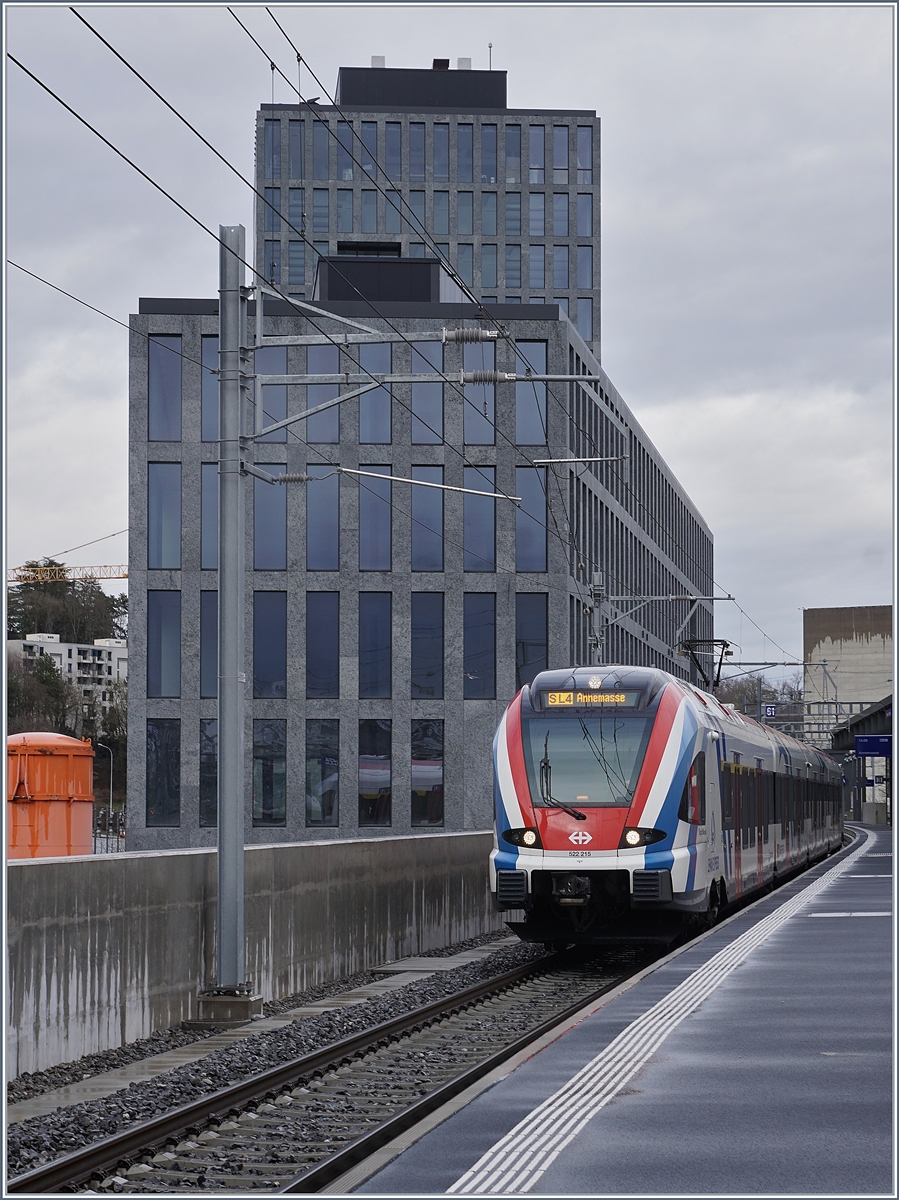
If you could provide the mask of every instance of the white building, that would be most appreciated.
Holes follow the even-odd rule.
[[[126,639],[108,638],[95,639],[92,644],[61,642],[59,634],[31,633],[24,640],[18,639],[8,641],[7,650],[21,655],[25,662],[33,665],[39,657],[47,655],[53,659],[63,678],[77,686],[86,701],[93,699],[106,711],[112,701],[112,683],[126,679],[128,672],[128,652]]]

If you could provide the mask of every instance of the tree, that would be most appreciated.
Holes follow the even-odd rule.
[[[80,737],[83,729],[82,702],[78,689],[62,676],[54,660],[48,655],[41,655],[31,668],[20,654],[13,652],[8,657],[8,732],[53,732]]]
[[[799,671],[776,686],[762,675],[755,673],[723,680],[714,694],[722,704],[733,704],[737,710],[758,717],[759,699],[759,679],[761,679],[761,704],[795,704],[802,701],[802,677]]]
[[[107,595],[96,580],[65,580],[50,582],[28,579],[8,589],[7,639],[24,639],[30,632],[58,633],[62,641],[90,644],[97,638],[122,637],[127,636],[127,595],[123,593],[116,596]],[[27,562],[25,567],[64,566],[54,559]]]

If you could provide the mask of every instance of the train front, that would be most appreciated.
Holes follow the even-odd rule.
[[[500,910],[524,909],[525,920],[508,923],[524,940],[556,944],[602,941],[614,935],[674,936],[683,926],[683,914],[700,912],[708,904],[704,748],[710,733],[697,715],[698,703],[673,677],[655,669],[609,666],[544,672],[518,694],[504,714],[494,741],[496,839],[490,866],[491,887]]]

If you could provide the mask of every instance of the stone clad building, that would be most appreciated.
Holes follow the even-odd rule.
[[[292,183],[303,184],[309,231],[309,190],[327,193],[328,226],[316,251],[260,213],[256,263],[281,262],[271,289],[315,305],[313,311],[266,294],[262,330],[256,331],[258,297],[249,305],[260,429],[356,389],[375,375],[418,376],[369,391],[256,442],[255,463],[268,473],[305,476],[282,485],[246,479],[246,833],[247,843],[485,829],[492,820],[492,734],[505,705],[539,670],[590,661],[590,580],[602,571],[610,595],[711,594],[712,541],[709,529],[598,362],[598,290],[504,287],[484,297],[482,247],[491,244],[506,264],[510,226],[503,186],[472,181],[473,211],[484,212],[483,194],[497,195],[498,233],[449,234],[448,253],[420,255],[408,230],[391,243],[382,192],[423,190],[428,230],[445,183],[441,164],[422,182],[412,153],[411,126],[423,124],[426,165],[448,126],[450,162],[458,164],[459,126],[471,126],[472,174],[483,175],[485,123],[500,131],[542,120],[545,146],[568,128],[569,181],[543,182],[578,207],[577,129],[589,129],[598,173],[598,123],[593,114],[520,114],[461,101],[401,110],[388,71],[371,71],[386,80],[384,104],[341,71],[342,114],[356,124],[387,173],[372,210],[365,183],[345,176],[337,126],[329,131],[327,179],[314,178],[315,125],[283,106],[260,113],[260,172],[280,157],[276,205],[289,218]],[[129,779],[146,810],[129,818],[129,849],[198,846],[215,843],[218,415],[217,367],[218,299],[143,299],[131,321],[130,560],[133,675],[129,708]],[[647,664],[689,676],[676,644],[689,604],[653,604],[631,617],[612,605],[605,660]],[[440,78],[437,87],[496,86],[477,72],[398,72]],[[712,638],[711,604],[694,612],[685,634]],[[461,382],[462,371],[507,372],[519,381]],[[577,330],[578,301],[595,300],[594,323]],[[287,167],[293,139],[303,139],[303,171]],[[590,383],[520,378],[532,375],[589,375]],[[458,341],[459,331],[497,330],[489,341]],[[465,279],[458,247],[471,245],[474,274]],[[388,139],[388,125],[401,125],[398,161]],[[509,195],[513,169],[498,167]],[[458,232],[458,209],[450,207],[449,228]],[[585,187],[599,216],[596,183]]]

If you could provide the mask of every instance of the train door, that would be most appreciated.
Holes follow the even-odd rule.
[[[729,894],[736,898],[741,894],[740,849],[739,827],[736,820],[735,778],[731,762],[723,761],[721,765],[720,778],[722,813],[722,846],[724,857],[725,877],[728,887]]]

